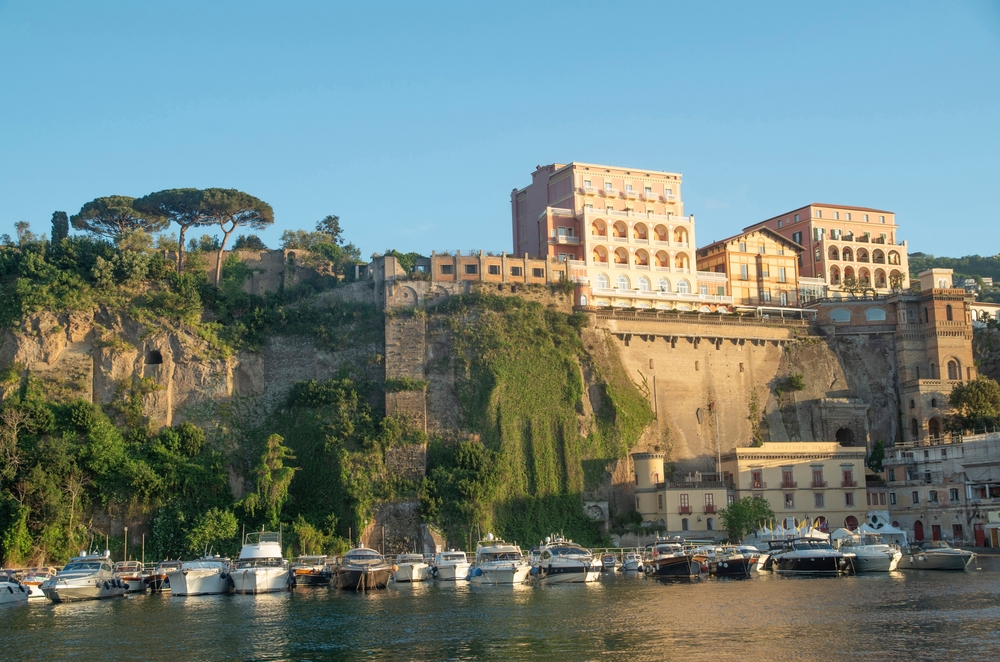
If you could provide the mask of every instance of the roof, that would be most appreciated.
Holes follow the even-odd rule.
[[[791,246],[800,252],[805,251],[804,247],[771,229],[767,227],[758,227],[750,226],[754,229],[745,229],[743,232],[725,239],[716,241],[709,244],[698,249],[699,251],[707,250],[718,245],[728,243],[755,232],[759,232],[764,233],[779,241]]]
[[[825,207],[856,211],[863,211],[887,214],[895,214],[891,211],[857,206],[844,205],[825,203],[813,202],[780,214],[776,215],[747,227],[745,230],[748,230],[761,224],[781,218],[792,214],[796,211],[810,207]],[[834,219],[822,219],[825,221]]]

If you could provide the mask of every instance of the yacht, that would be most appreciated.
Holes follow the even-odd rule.
[[[324,586],[330,584],[333,574],[327,555],[306,555],[297,557],[290,570],[292,586]]]
[[[644,565],[645,573],[659,577],[682,578],[693,578],[700,576],[701,566],[700,562],[694,559],[694,555],[691,551],[685,550],[681,542],[674,540],[659,539],[647,547],[652,547],[651,560]]]
[[[885,542],[880,535],[868,533],[856,533],[841,539],[840,551],[854,553],[853,564],[855,573],[872,572],[889,572],[896,570],[902,554],[898,549]]]
[[[227,594],[233,589],[230,582],[231,564],[229,559],[212,556],[208,556],[195,560],[184,562],[180,568],[171,570],[167,573],[171,594],[175,596],[186,596]]]
[[[462,551],[451,550],[436,554],[433,565],[430,569],[431,576],[439,580],[446,581],[462,581],[467,579],[470,567],[466,553]]]
[[[29,591],[29,600],[45,599],[45,595],[40,588],[42,583],[48,579],[54,577],[57,573],[56,569],[52,567],[35,567],[25,569],[21,574],[21,582]]]
[[[418,582],[423,581],[428,577],[430,566],[425,561],[422,555],[418,554],[400,554],[396,560],[397,569],[392,576],[395,582]]]
[[[976,557],[976,553],[952,547],[946,542],[941,540],[924,543],[918,547],[911,547],[908,555],[902,559],[898,567],[903,570],[938,570],[967,571],[969,566]]]
[[[146,592],[147,586],[145,581],[148,575],[144,570],[141,561],[121,561],[114,564],[113,569],[114,575],[123,581],[126,585],[128,594],[140,594]]]
[[[518,546],[509,544],[494,537],[492,533],[488,533],[485,539],[478,543],[475,561],[469,572],[469,581],[476,584],[507,585],[523,583],[528,577],[531,567],[524,559],[521,550]]]
[[[621,567],[623,571],[632,572],[642,571],[644,567],[642,554],[638,552],[630,552],[626,553]]]
[[[759,571],[763,570],[769,558],[769,553],[760,551],[756,546],[745,544],[741,545],[737,545],[737,549],[744,554],[754,556],[757,560],[752,570]]]
[[[51,602],[66,602],[84,600],[114,598],[124,596],[127,590],[125,582],[114,575],[109,551],[105,551],[103,555],[82,553],[72,559],[55,576],[42,582],[40,589]]]
[[[837,575],[854,570],[852,564],[855,554],[848,552],[842,552],[835,550],[829,542],[810,538],[793,538],[784,542],[781,548],[772,552],[770,560],[774,571],[784,574],[833,574]]]
[[[169,592],[171,589],[168,577],[170,572],[181,569],[183,562],[179,560],[164,560],[159,562],[144,580],[148,588],[151,593],[162,593]]]
[[[735,546],[722,546],[713,549],[707,556],[704,562],[705,568],[709,574],[718,577],[750,577],[752,572],[756,570],[759,558],[759,552]]]
[[[620,565],[617,555],[611,552],[607,552],[602,555],[601,560],[604,571],[614,572]]]
[[[243,547],[233,569],[229,574],[231,583],[236,593],[251,594],[285,591],[289,589],[289,574],[288,565],[282,554],[280,533],[262,531],[245,534]]]
[[[580,583],[597,581],[604,566],[602,562],[594,557],[593,553],[570,540],[566,540],[561,536],[549,536],[539,550],[539,561],[529,569],[530,574],[541,583]]]
[[[337,573],[338,587],[342,589],[365,590],[386,588],[394,570],[393,566],[387,563],[382,555],[375,550],[359,545],[344,556]]]
[[[0,606],[15,604],[27,604],[29,599],[30,589],[23,584],[10,572],[0,573]]]

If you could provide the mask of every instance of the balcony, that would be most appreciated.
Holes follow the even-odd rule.
[[[551,242],[558,244],[569,244],[576,245],[580,244],[580,237],[574,236],[560,235],[552,239]]]
[[[679,513],[682,514],[691,514],[692,511],[691,506],[679,506]]]
[[[635,264],[634,267],[635,270],[639,270],[648,271],[650,270],[650,266],[647,264]]]
[[[599,190],[595,187],[591,186],[583,186],[578,190],[584,195],[595,196]]]
[[[638,192],[634,190],[627,189],[625,192],[625,196],[628,198],[633,199],[637,199],[638,197]]]
[[[644,244],[648,245],[649,243],[649,239],[645,237],[633,237],[632,242],[633,243],[640,244]]]
[[[612,197],[617,198],[619,195],[619,190],[615,188],[605,188],[603,191],[603,195],[606,197]]]
[[[716,505],[706,504],[704,508],[704,512],[707,514],[711,514],[716,512]]]
[[[664,239],[655,239],[651,242],[655,245],[660,246],[669,246],[670,242]]]
[[[626,236],[613,236],[612,239],[613,242],[622,243],[628,243],[628,237]]]
[[[650,191],[645,191],[642,195],[643,199],[647,201],[654,202],[658,201],[660,196],[657,194]]]
[[[640,219],[665,221],[676,224],[693,222],[691,216],[684,216],[673,214],[656,214],[649,212],[637,212],[633,210],[617,210],[584,208],[584,213],[593,216],[605,216],[628,217]],[[604,191],[605,197],[618,197],[617,188],[610,191]]]
[[[828,481],[812,481],[810,486],[814,489],[826,488],[828,485]]]
[[[849,488],[858,487],[858,483],[857,481],[853,481],[843,480],[841,484],[841,486],[845,488]]]
[[[750,489],[767,489],[767,483],[762,481],[752,481],[751,484]]]
[[[797,489],[797,482],[793,481],[789,481],[783,480],[781,483],[781,489]]]
[[[659,198],[665,202],[677,202],[679,196],[671,194],[667,194],[659,197]]]
[[[614,267],[618,269],[628,269],[630,265],[627,263],[616,263],[615,262]]]

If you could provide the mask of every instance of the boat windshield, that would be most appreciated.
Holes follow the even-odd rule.
[[[277,558],[262,558],[260,559],[241,559],[237,564],[237,568],[268,567],[282,567],[284,564],[283,559]]]
[[[465,553],[446,553],[441,555],[442,561],[449,561],[463,562],[467,561]]]
[[[74,562],[66,565],[62,570],[62,572],[76,572],[87,571],[94,572],[101,569],[102,563],[100,562]]]
[[[520,553],[516,551],[505,551],[507,552],[484,553],[480,553],[479,557],[481,561],[487,562],[500,561],[519,561],[522,557]]]
[[[832,546],[828,543],[819,541],[810,541],[800,540],[792,543],[792,547],[796,550],[804,551],[819,550],[832,550]]]
[[[940,540],[924,543],[921,547],[924,549],[949,549],[950,545],[945,541]]]
[[[229,561],[221,559],[216,560],[208,559],[202,559],[187,562],[183,564],[183,569],[187,570],[196,569],[216,569],[222,567],[224,568],[229,566]]]
[[[680,552],[682,549],[680,545],[672,544],[674,545],[659,545],[655,548],[656,554],[660,555]]]
[[[570,547],[560,547],[550,548],[548,551],[554,556],[563,556],[567,557],[572,556],[591,556],[590,552],[580,547]]]
[[[350,552],[344,558],[345,562],[371,562],[380,560],[380,556],[374,552]]]

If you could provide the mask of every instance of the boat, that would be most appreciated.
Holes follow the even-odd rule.
[[[651,548],[651,559],[643,565],[646,573],[657,577],[674,578],[693,578],[700,576],[701,566],[699,561],[695,560],[693,552],[689,550],[685,550],[683,544],[678,540],[658,539],[646,548]]]
[[[338,587],[342,589],[349,589],[360,591],[386,588],[395,568],[386,562],[383,556],[375,550],[359,545],[345,555],[338,569],[337,576]]]
[[[613,572],[620,566],[617,555],[610,552],[606,552],[601,556],[601,561],[604,571]]]
[[[328,562],[329,558],[325,555],[304,555],[296,558],[290,569],[291,582],[294,587],[302,586],[306,587],[329,585],[334,572]]]
[[[784,574],[832,574],[837,575],[853,571],[854,553],[836,551],[829,542],[812,538],[794,538],[785,541],[780,549],[772,551],[770,561],[774,571]]]
[[[394,582],[418,582],[423,581],[428,578],[430,566],[420,554],[400,554],[396,559],[396,564],[397,568],[393,575]]]
[[[21,582],[29,591],[29,600],[45,599],[45,595],[42,591],[40,587],[43,582],[53,577],[57,574],[57,570],[51,566],[27,568],[18,573],[21,578]]]
[[[939,540],[924,543],[918,547],[911,547],[908,554],[902,558],[898,568],[904,570],[930,570],[967,571],[970,565],[977,555],[973,552],[951,547],[947,542]]]
[[[855,573],[876,572],[889,572],[896,570],[902,555],[901,551],[886,542],[879,534],[847,531],[845,528],[832,533],[833,540],[840,540],[839,550],[854,553],[853,565]]]
[[[462,581],[467,579],[470,567],[466,553],[462,551],[448,550],[450,551],[437,553],[435,557],[434,562],[430,569],[431,576],[442,581]]]
[[[642,571],[644,567],[642,554],[638,552],[630,552],[626,553],[621,567],[623,571],[632,572]]]
[[[0,572],[0,606],[20,604],[27,604],[30,596],[30,589],[20,582],[12,572]]]
[[[289,589],[289,573],[288,564],[282,554],[280,533],[263,531],[245,534],[244,543],[234,568],[229,574],[232,587],[237,594],[253,594],[285,591]]]
[[[604,566],[602,562],[594,557],[593,553],[578,544],[559,536],[549,536],[539,550],[539,562],[530,568],[529,574],[541,583],[581,583],[597,581]]]
[[[123,580],[114,576],[112,564],[110,558],[110,552],[106,551],[103,555],[82,553],[71,559],[56,575],[42,582],[40,589],[50,601],[59,603],[86,600],[115,598],[124,596],[127,590],[127,585]]]
[[[183,562],[179,560],[163,560],[156,564],[153,570],[143,579],[151,594],[169,592],[171,588],[169,583],[168,574],[173,571],[181,569]]]
[[[745,554],[755,556],[757,560],[753,568],[754,571],[762,571],[770,556],[769,553],[760,551],[756,546],[745,544],[735,546],[738,550]]]
[[[494,537],[493,533],[488,533],[486,537],[477,544],[476,557],[474,562],[469,571],[469,583],[496,585],[502,584],[510,585],[523,583],[529,575],[531,567],[524,559],[520,548]]]
[[[113,567],[114,575],[123,581],[126,585],[128,594],[138,594],[145,593],[147,589],[147,585],[145,581],[148,576],[143,567],[141,561],[121,561],[115,563]]]
[[[168,580],[172,596],[187,596],[227,594],[232,590],[230,575],[232,567],[229,559],[216,556],[206,556],[198,559],[182,563],[181,567],[168,571]]]
[[[740,547],[727,545],[715,548],[708,556],[704,562],[705,570],[711,575],[718,577],[750,577],[757,568],[759,554],[756,550],[752,551]]]

